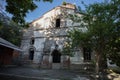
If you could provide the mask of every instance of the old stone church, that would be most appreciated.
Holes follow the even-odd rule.
[[[35,64],[42,68],[58,69],[67,68],[78,68],[73,66],[76,65],[81,65],[79,66],[86,64],[90,64],[93,59],[94,59],[93,52],[89,51],[91,50],[83,49],[76,49],[74,53],[75,53],[74,56],[70,57],[69,55],[64,55],[64,53],[62,53],[63,48],[66,43],[67,37],[67,31],[72,29],[74,26],[74,28],[80,25],[78,24],[80,23],[73,23],[73,21],[68,18],[67,19],[67,15],[71,14],[75,14],[81,16],[81,14],[77,13],[77,9],[75,5],[68,3],[67,3],[56,7],[47,12],[39,18],[31,22],[28,29],[24,30],[24,31],[21,48],[24,50],[22,51],[24,51],[22,56],[24,63]],[[85,28],[81,28],[81,30],[85,31]]]

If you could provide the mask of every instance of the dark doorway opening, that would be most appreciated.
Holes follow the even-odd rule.
[[[89,48],[85,48],[84,46],[83,51],[84,62],[85,61],[90,61],[91,59],[91,49]]]
[[[58,50],[54,50],[52,53],[53,61],[53,63],[60,63],[61,61],[61,54]]]
[[[29,54],[29,59],[32,60],[33,60],[34,56],[34,49],[30,49]]]

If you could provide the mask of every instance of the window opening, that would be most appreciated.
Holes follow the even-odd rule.
[[[31,38],[30,44],[33,45],[35,41],[34,38]]]
[[[56,19],[56,28],[59,28],[60,26],[60,19]]]

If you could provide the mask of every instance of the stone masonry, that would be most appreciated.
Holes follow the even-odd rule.
[[[79,16],[81,16],[81,14],[77,13],[77,10],[75,5],[68,3],[66,3],[66,4],[58,6],[47,12],[44,15],[37,19],[31,22],[28,29],[26,29],[22,32],[24,32],[22,42],[21,48],[22,48],[24,52],[23,53],[22,57],[25,64],[35,64],[41,67],[42,68],[60,69],[63,68],[70,68],[71,65],[82,64],[86,64],[91,62],[85,62],[84,59],[85,58],[87,59],[83,53],[83,50],[81,49],[76,49],[75,53],[73,57],[71,57],[68,55],[64,55],[64,53],[62,53],[63,49],[63,48],[66,44],[67,39],[67,31],[72,30],[70,29],[76,28],[81,24],[79,23],[75,23],[70,19],[67,16],[71,14],[75,14]],[[88,57],[90,57],[90,60],[94,59],[93,54],[92,52]],[[79,28],[84,31],[87,29],[85,28]]]

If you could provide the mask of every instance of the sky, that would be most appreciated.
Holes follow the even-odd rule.
[[[39,2],[34,2],[37,4],[38,8],[36,8],[33,12],[27,13],[27,16],[25,18],[26,22],[31,22],[36,19],[37,19],[43,15],[43,14],[57,6],[61,5],[63,1],[67,1],[65,2],[70,3],[77,5],[75,6],[80,6],[82,10],[83,8],[84,10],[84,5],[80,3],[82,2],[80,1],[85,1],[83,2],[87,5],[92,4],[97,2],[101,2],[105,0],[53,0],[53,2],[52,3],[48,2],[43,2],[42,0]],[[2,2],[4,1],[3,0],[0,0],[0,3],[4,5],[6,4]],[[10,16],[12,15],[8,14],[6,15]]]
[[[38,7],[37,9],[32,12],[28,13],[26,18],[25,18],[27,22],[30,22],[38,18],[48,11],[52,9],[57,6],[61,5],[63,1],[67,1],[66,2],[74,4],[81,7],[83,9],[84,9],[84,5],[80,3],[82,2],[80,1],[84,1],[84,3],[88,5],[89,4],[96,3],[97,2],[101,2],[105,0],[53,0],[53,2],[52,3],[48,2],[45,2],[41,1],[36,3]]]

